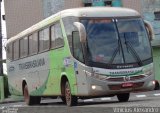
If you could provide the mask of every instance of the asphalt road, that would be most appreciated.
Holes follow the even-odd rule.
[[[78,106],[71,107],[67,107],[62,103],[60,99],[43,99],[40,106],[28,106],[23,102],[10,103],[0,104],[0,113],[160,113],[160,91],[151,91],[153,92],[134,93],[131,94],[130,99],[128,102],[118,102],[118,101],[116,97],[106,98],[98,98],[82,100],[79,100],[79,102]]]

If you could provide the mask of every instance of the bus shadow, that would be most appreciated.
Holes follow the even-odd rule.
[[[153,99],[144,99],[142,100],[130,100],[127,102],[120,102],[117,100],[103,101],[93,101],[89,102],[79,101],[77,107],[80,106],[85,106],[89,105],[87,106],[92,105],[102,105],[107,104],[105,105],[110,104],[116,104],[114,103],[119,104],[134,103],[140,102],[144,101],[142,102],[153,101]],[[66,106],[65,103],[61,102],[49,102],[47,103],[41,103],[40,106],[41,106],[55,105],[56,107],[56,105],[61,106]]]
[[[62,102],[51,102],[47,103],[41,103],[40,106],[44,106],[53,105],[64,106],[66,105]]]
[[[146,99],[144,100],[130,100],[127,102],[120,102],[117,100],[110,101],[98,102],[79,102],[77,106],[81,106],[92,105],[100,105],[103,104],[101,105],[107,104],[105,105],[110,104],[114,104],[112,105],[117,104],[122,104],[120,105],[124,104],[125,105],[127,103],[135,103],[145,101],[150,101],[153,99]]]

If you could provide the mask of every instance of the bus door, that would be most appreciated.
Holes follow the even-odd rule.
[[[82,47],[82,45],[80,41],[79,32],[77,31],[73,31],[72,35],[73,51],[73,55],[75,59],[74,60],[74,65],[75,73],[77,80],[78,91],[78,95],[88,94],[86,93],[88,93],[87,86],[88,86],[86,81],[88,80],[86,80],[85,67],[86,67],[84,63],[85,61],[84,62],[84,57]]]

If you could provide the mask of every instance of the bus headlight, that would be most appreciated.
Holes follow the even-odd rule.
[[[153,70],[146,70],[148,71],[144,71],[144,75],[147,76],[145,77],[153,75]]]
[[[86,75],[89,76],[90,76],[97,79],[102,80],[106,80],[108,77],[105,75],[100,74],[96,73],[93,73],[86,71]]]
[[[92,85],[92,89],[95,90],[96,88],[96,86],[94,85]]]
[[[108,77],[105,75],[100,74],[96,73],[95,74],[94,72],[93,77],[100,80],[106,80]]]
[[[153,82],[152,80],[152,84],[155,85],[156,83],[155,79]]]

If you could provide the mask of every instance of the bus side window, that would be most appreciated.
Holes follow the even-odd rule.
[[[25,37],[21,39],[20,42],[20,58],[22,58],[28,55],[28,37]]]
[[[55,26],[53,24],[51,27],[51,48],[56,48],[55,43]]]
[[[72,35],[73,37],[72,38],[73,42],[72,40],[73,44],[73,55],[78,61],[79,59],[79,61],[84,63],[83,52],[82,53],[82,48],[80,40],[79,33],[78,31],[73,31]]]
[[[47,29],[44,29],[40,31],[39,32],[39,52],[41,52],[49,49],[49,28],[45,28]]]
[[[7,50],[7,59],[13,60],[12,59],[12,43],[10,43],[9,45],[8,43]]]
[[[56,23],[55,26],[54,30],[55,28],[55,33],[54,31],[55,35],[54,33],[55,37],[55,44],[56,48],[63,47],[64,45],[64,40],[62,34],[62,32],[61,28],[60,23]]]
[[[73,24],[74,22],[79,21],[77,17],[71,17],[73,16],[69,17],[66,17],[61,20],[63,20],[63,24],[65,29],[65,32],[67,36],[68,42],[70,49],[70,50],[73,55],[73,52],[72,49],[73,51],[72,46],[72,31],[75,31],[76,29],[74,25]]]
[[[19,58],[19,40],[18,40],[14,42],[13,45],[13,59],[16,60]]]
[[[64,46],[64,39],[63,39],[61,27],[59,23],[55,23],[57,24],[51,26],[51,48],[55,49],[53,48],[59,48]]]
[[[37,32],[33,33],[33,34],[29,36],[29,55],[32,55],[37,53],[38,51],[38,33]]]

